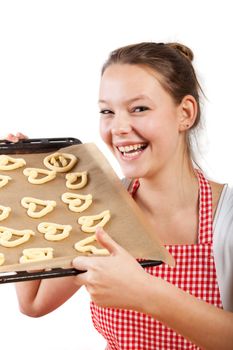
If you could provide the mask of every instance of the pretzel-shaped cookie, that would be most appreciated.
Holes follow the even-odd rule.
[[[92,201],[92,196],[91,194],[85,195],[70,193],[67,192],[63,194],[62,195],[61,197],[63,202],[69,204],[69,209],[74,212],[81,212],[88,208],[91,205]],[[84,201],[83,205],[82,202],[82,201]]]
[[[97,227],[101,226],[102,228],[110,219],[110,212],[109,210],[105,210],[99,214],[90,216],[83,216],[78,219],[78,222],[81,226],[81,230],[88,233],[95,232]],[[95,220],[101,220],[99,223],[93,226]]]
[[[25,165],[26,165],[26,161],[24,159],[20,158],[14,158],[7,155],[0,155],[0,170],[14,170]]]
[[[66,176],[66,187],[70,189],[80,189],[84,187],[87,183],[87,171],[82,171],[84,172],[80,172],[68,173]],[[79,183],[75,184],[74,184],[77,180],[77,179],[81,177],[81,181]]]
[[[28,181],[33,184],[43,184],[49,181],[50,181],[56,177],[56,171],[52,170],[43,169],[35,168],[26,168],[23,170],[23,174],[28,177]],[[46,175],[44,177],[40,178],[38,178],[39,173],[40,174]]]
[[[7,218],[9,215],[11,211],[11,208],[9,207],[7,207],[0,205],[0,221],[1,221]]]
[[[13,179],[9,176],[5,175],[0,175],[0,188],[4,187],[9,181],[9,180]]]
[[[54,249],[52,248],[49,247],[45,248],[32,248],[24,249],[23,251],[23,255],[20,257],[19,262],[21,263],[25,263],[33,261],[38,261],[52,259],[53,257],[53,253]]]
[[[0,226],[0,245],[4,246],[5,247],[13,247],[17,246],[26,242],[30,239],[30,237],[35,235],[34,231],[25,229],[26,230],[18,230],[2,226]],[[13,235],[18,236],[20,236],[20,238],[10,241]]]
[[[108,250],[103,248],[101,249],[89,244],[95,241],[96,241],[96,237],[95,234],[91,236],[77,242],[76,242],[74,246],[76,250],[83,253],[84,252],[90,252],[95,255],[109,255],[109,251]]]
[[[70,225],[64,225],[48,222],[43,222],[38,225],[38,231],[44,234],[45,234],[45,239],[49,240],[50,241],[59,241],[69,236],[71,229],[72,231],[72,226]],[[62,231],[59,233],[57,232]]]
[[[58,172],[66,172],[73,168],[75,164],[76,164],[78,160],[77,157],[72,154],[66,153],[61,153],[58,152],[54,153],[45,157],[44,160],[44,165],[48,168],[52,170],[54,170]]]
[[[0,253],[0,265],[3,265],[5,261],[5,257],[3,253]]]
[[[23,199],[22,197],[21,203],[23,207],[28,209],[27,212],[28,216],[32,217],[33,218],[39,218],[44,216],[50,212],[55,208],[56,204],[56,202],[51,200],[43,200],[30,197],[24,197]],[[39,211],[36,211],[37,207],[37,205],[44,206],[44,208]]]

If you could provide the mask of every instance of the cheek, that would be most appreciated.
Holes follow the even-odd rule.
[[[100,135],[102,139],[107,145],[111,144],[112,136],[111,132],[111,128],[110,127],[106,121],[100,120],[99,127],[99,129]]]
[[[152,120],[148,120],[148,121],[145,128],[144,126],[144,132],[143,136],[149,141],[153,144],[155,144],[157,149],[161,149],[159,150],[165,152],[171,148],[173,148],[176,143],[177,143],[178,133],[175,125],[170,121],[164,120],[164,117],[161,121],[158,117],[156,121]]]

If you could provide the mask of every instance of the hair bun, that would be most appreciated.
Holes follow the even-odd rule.
[[[177,50],[188,59],[191,61],[193,61],[194,55],[191,49],[184,45],[179,43],[173,42],[175,43],[168,43],[167,45],[172,48]]]

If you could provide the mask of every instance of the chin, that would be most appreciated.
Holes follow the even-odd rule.
[[[134,168],[134,169],[129,167],[121,166],[122,174],[123,172],[124,177],[131,179],[136,178],[134,179],[139,178],[141,178],[145,176],[145,172],[141,171],[143,170],[139,171],[139,170]]]

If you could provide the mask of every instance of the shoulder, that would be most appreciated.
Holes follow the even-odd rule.
[[[213,193],[213,203],[215,202],[216,206],[216,210],[214,220],[214,227],[219,230],[221,228],[222,231],[226,233],[230,234],[229,230],[230,228],[232,238],[233,236],[233,186],[227,184],[223,185],[222,184],[220,188],[218,185],[220,184],[213,183],[212,188],[214,188]]]
[[[209,181],[211,187],[212,193],[213,210],[213,214],[215,214],[217,208],[222,192],[224,188],[224,184],[217,183],[213,181]]]
[[[223,305],[226,310],[233,311],[233,186],[228,185],[224,185],[219,199],[215,216],[214,220],[213,243],[213,250],[217,274],[221,297]]]

